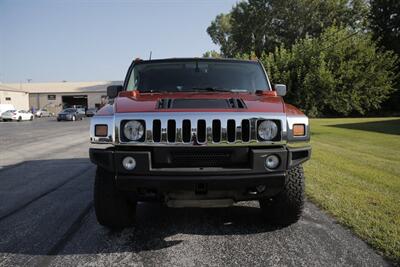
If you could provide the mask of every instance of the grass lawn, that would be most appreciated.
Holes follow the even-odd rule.
[[[313,149],[311,161],[305,164],[306,178],[306,189],[308,198],[332,214],[338,221],[352,229],[355,233],[365,240],[373,247],[382,252],[386,256],[400,263],[400,117],[396,118],[311,119],[312,145]]]

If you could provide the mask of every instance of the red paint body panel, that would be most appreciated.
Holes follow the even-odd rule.
[[[303,115],[305,114],[294,106],[289,104],[286,104],[285,102],[285,112],[287,115],[288,116],[294,116],[299,115],[297,116]]]
[[[121,92],[119,96],[114,100],[116,113],[145,112],[227,112],[225,111],[234,112],[261,112],[284,113],[284,104],[282,98],[277,96],[258,95],[247,93],[204,92],[187,92],[155,93],[138,93],[133,91],[131,92]],[[243,100],[248,108],[245,109],[165,109],[157,109],[157,101],[164,98],[175,99],[220,99],[239,98]]]

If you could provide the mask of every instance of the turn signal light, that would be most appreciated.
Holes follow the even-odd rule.
[[[108,133],[108,126],[106,125],[95,125],[95,136],[102,137],[107,137]]]
[[[305,134],[305,125],[303,124],[294,124],[293,127],[293,135],[296,136],[304,136]]]

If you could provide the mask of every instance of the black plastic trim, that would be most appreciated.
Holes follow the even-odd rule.
[[[311,155],[311,147],[302,147],[298,148],[288,148],[289,153],[288,154],[288,169],[289,169],[298,165],[310,159]]]

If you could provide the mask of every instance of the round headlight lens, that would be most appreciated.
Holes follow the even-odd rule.
[[[258,134],[261,139],[266,140],[271,140],[276,137],[276,136],[278,132],[278,127],[276,123],[270,120],[266,120],[262,122],[261,122],[258,127]]]
[[[139,121],[137,121],[133,120],[126,123],[125,122],[124,129],[124,134],[127,139],[134,141],[136,141],[142,138],[144,134],[144,128],[143,124]]]

